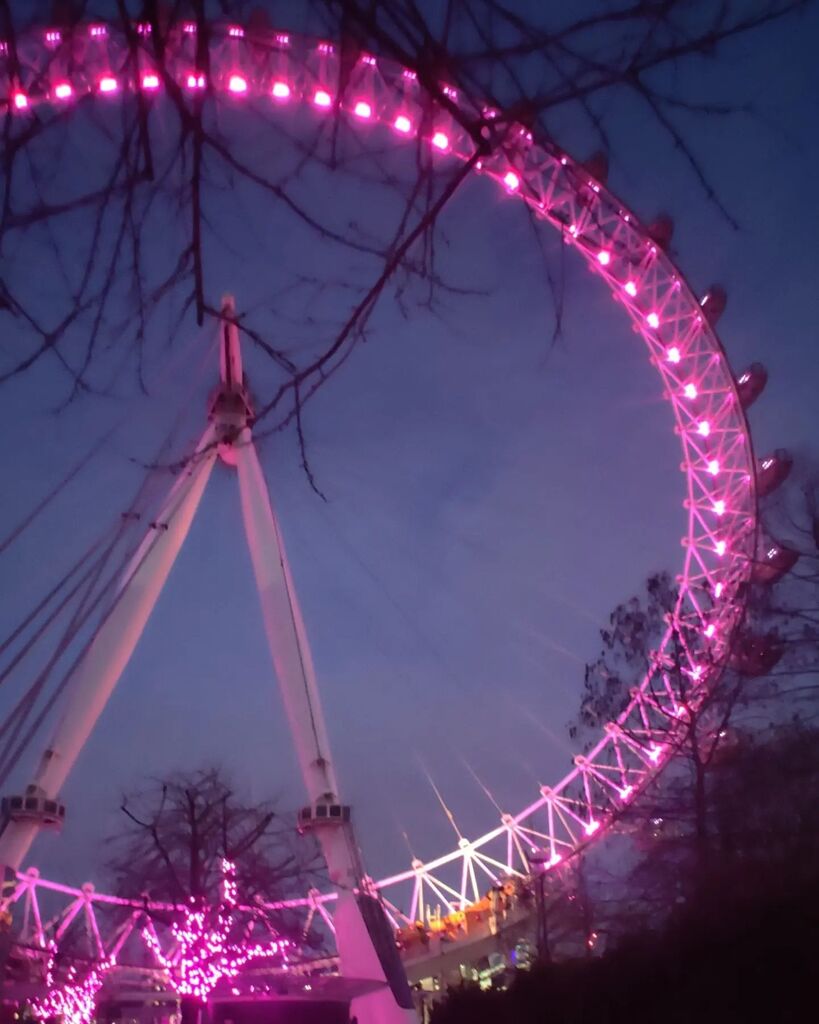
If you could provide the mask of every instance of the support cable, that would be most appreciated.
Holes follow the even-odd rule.
[[[15,748],[11,749],[12,736],[0,757],[0,785],[5,785],[7,779],[57,701],[64,691],[93,644],[97,636],[128,591],[128,585],[151,552],[161,535],[161,531],[156,530],[125,585],[121,587],[76,656],[63,674],[48,700]],[[132,550],[128,551],[101,591],[95,598],[86,618],[90,616],[113,585],[120,581],[123,572],[142,544],[142,539]],[[23,720],[31,713],[33,701],[42,689],[56,662],[76,635],[78,628],[72,634],[69,641],[60,645],[58,653],[53,656],[30,691],[35,691]],[[173,508],[169,516],[173,515]]]
[[[55,666],[115,584],[121,581],[123,573],[140,548],[142,537],[129,547],[102,588],[94,596],[94,590],[117,544],[124,538],[131,523],[149,518],[146,513],[158,493],[150,494],[151,486],[158,478],[159,460],[172,444],[193,391],[197,387],[214,348],[214,343],[208,346],[186,389],[186,395],[173,422],[158,448],[154,464],[144,476],[128,509],[123,513],[112,540],[68,596],[7,668],[0,677],[1,684],[9,674],[86,583],[85,592],[58,642],[54,653],[0,728],[0,737],[13,729],[0,756],[0,782],[4,782],[65,687],[99,631],[118,603],[133,575],[127,580],[102,619],[96,626],[89,640],[58,684],[56,689],[22,740],[12,749],[15,740],[29,717]],[[104,541],[104,534],[69,571],[66,578],[44,598],[0,648],[0,653],[44,609],[66,582]],[[136,571],[153,548],[158,532],[153,542],[147,546]],[[85,458],[85,463],[100,446],[99,442]],[[40,513],[38,508],[31,518]],[[196,455],[187,460],[188,465]]]
[[[114,435],[123,420],[112,430],[108,429],[100,435],[89,450],[47,494],[36,504],[34,508],[0,543],[0,556],[15,543],[59,495],[80,473]]]

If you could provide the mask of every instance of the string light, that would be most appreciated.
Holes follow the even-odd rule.
[[[163,952],[155,932],[147,927],[142,930],[143,940],[161,967],[167,971],[171,984],[178,995],[205,1002],[216,985],[223,980],[231,981],[248,962],[255,959],[277,956],[286,964],[286,950],[290,943],[283,937],[260,943],[238,942],[229,939],[235,923],[233,912],[237,905],[238,893],[234,863],[223,859],[221,903],[217,908],[205,908],[200,902],[194,901],[183,910],[183,919],[172,924],[173,946],[174,951],[169,957]],[[86,1022],[70,1022],[70,1024],[86,1024]]]
[[[45,996],[30,1003],[31,1012],[37,1019],[62,1018],[63,1024],[90,1024],[95,1015],[97,995],[102,986],[107,972],[114,963],[113,959],[104,961],[95,967],[80,982],[75,966],[69,967],[66,982],[59,986],[54,984],[53,963],[53,956],[49,962],[46,975],[48,990]]]

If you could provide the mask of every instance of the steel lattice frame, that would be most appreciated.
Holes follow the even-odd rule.
[[[168,38],[166,60],[161,70],[150,62],[149,26],[136,24],[129,39],[116,28],[99,24],[78,28],[64,41],[57,30],[25,38],[17,45],[20,71],[13,79],[7,48],[0,50],[0,90],[5,82],[6,108],[15,116],[26,117],[37,104],[58,106],[95,93],[103,103],[136,91],[156,96],[171,87],[192,94],[208,86],[229,103],[267,103],[269,110],[302,102],[316,118],[337,114],[356,132],[390,132],[399,144],[428,146],[438,160],[476,161],[475,143],[463,124],[481,122],[493,154],[475,162],[475,170],[527,205],[537,218],[551,223],[605,282],[645,343],[673,411],[687,480],[687,528],[678,602],[650,668],[625,709],[586,755],[576,757],[572,771],[516,814],[504,814],[495,828],[475,841],[461,840],[455,850],[375,883],[395,927],[423,917],[428,896],[451,912],[479,899],[487,887],[503,876],[527,876],[531,852],[545,851],[554,867],[599,835],[671,757],[683,729],[685,714],[709,693],[723,669],[731,639],[743,616],[742,592],[752,570],[757,540],[755,466],[749,429],[727,358],[699,300],[669,257],[635,215],[574,159],[516,125],[495,130],[493,113],[444,86],[442,104],[429,106],[412,72],[368,55],[361,56],[340,102],[336,104],[337,57],[332,44],[275,33],[249,38],[240,26],[212,26],[210,41],[211,83],[195,70],[195,25],[181,23]],[[76,916],[84,913],[99,957],[119,950],[143,904],[61,885],[21,873],[15,899],[24,911],[25,933],[38,943],[62,934]],[[276,906],[304,909],[308,929],[315,920],[332,929],[331,894],[312,893]],[[64,897],[68,903],[48,928],[40,915],[38,895],[45,891]],[[98,914],[121,907],[126,919],[105,939]]]

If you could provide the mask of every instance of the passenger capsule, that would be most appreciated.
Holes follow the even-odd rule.
[[[727,294],[722,286],[718,285],[712,285],[700,301],[700,305],[709,324],[714,326],[720,318],[727,304]]]
[[[666,214],[660,214],[648,227],[648,235],[659,245],[665,249],[670,245],[674,230],[674,223],[671,217]]]
[[[787,478],[793,466],[793,458],[786,449],[777,449],[774,453],[757,460],[756,472],[757,496],[763,497],[773,493]]]
[[[784,652],[784,643],[775,632],[762,636],[750,633],[746,633],[737,639],[728,658],[728,666],[743,676],[758,677],[768,674],[780,660]]]
[[[762,392],[767,382],[767,371],[761,363],[754,362],[740,374],[736,381],[737,390],[741,405],[745,409],[749,408]]]
[[[775,583],[791,570],[800,557],[799,552],[780,544],[769,541],[755,563],[751,576],[752,582],[769,585]]]
[[[607,154],[602,151],[596,151],[589,159],[585,161],[583,165],[586,171],[599,183],[605,184],[607,180],[609,168],[609,163]]]

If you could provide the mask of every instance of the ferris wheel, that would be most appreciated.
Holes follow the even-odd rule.
[[[473,98],[445,85],[431,112],[413,71],[362,53],[338,97],[339,55],[334,43],[223,23],[210,26],[210,79],[197,62],[197,25],[183,21],[169,30],[162,67],[152,61],[149,24],[136,22],[128,33],[102,22],[77,27],[65,38],[55,28],[20,39],[14,63],[5,44],[0,44],[0,89],[11,117],[28,118],[42,105],[56,108],[90,96],[107,105],[137,94],[158,98],[171,87],[191,96],[210,89],[229,104],[264,103],[271,109],[299,106],[307,118],[338,117],[347,130],[408,149],[425,146],[437,162],[460,161],[556,230],[607,288],[620,315],[629,318],[671,406],[686,484],[683,523],[683,557],[677,580],[677,602],[645,675],[624,708],[564,778],[527,795],[492,823],[485,834],[378,881],[365,877],[353,837],[351,813],[335,771],[293,575],[253,441],[253,407],[243,369],[234,301],[224,300],[219,328],[220,379],[199,444],[131,558],[101,625],[68,682],[61,721],[29,789],[4,801],[5,827],[0,837],[0,863],[18,874],[6,900],[22,909],[31,940],[45,944],[48,929],[39,906],[45,892],[65,901],[51,925],[58,938],[79,912],[88,915],[100,960],[118,953],[142,911],[138,905],[110,936],[102,925],[107,909],[129,907],[126,900],[41,879],[36,871],[20,872],[37,830],[65,817],[59,791],[141,635],[205,491],[210,472],[218,458],[236,468],[247,535],[271,653],[310,802],[300,813],[300,827],[316,831],[333,887],[270,906],[303,911],[306,929],[318,924],[335,934],[343,973],[388,983],[358,1010],[360,1022],[409,1020],[406,985],[391,957],[393,933],[424,918],[430,899],[453,915],[480,901],[487,886],[530,877],[536,863],[555,871],[600,838],[678,750],[689,715],[701,705],[727,667],[750,674],[764,672],[777,652],[761,638],[741,630],[748,582],[773,582],[792,565],[792,553],[760,535],[756,500],[778,488],[791,468],[784,450],[756,460],[745,412],[765,387],[766,372],[758,363],[736,375],[715,332],[727,296],[717,285],[698,295],[668,255],[673,225],[665,216],[647,225],[607,189],[605,160],[579,161]]]

